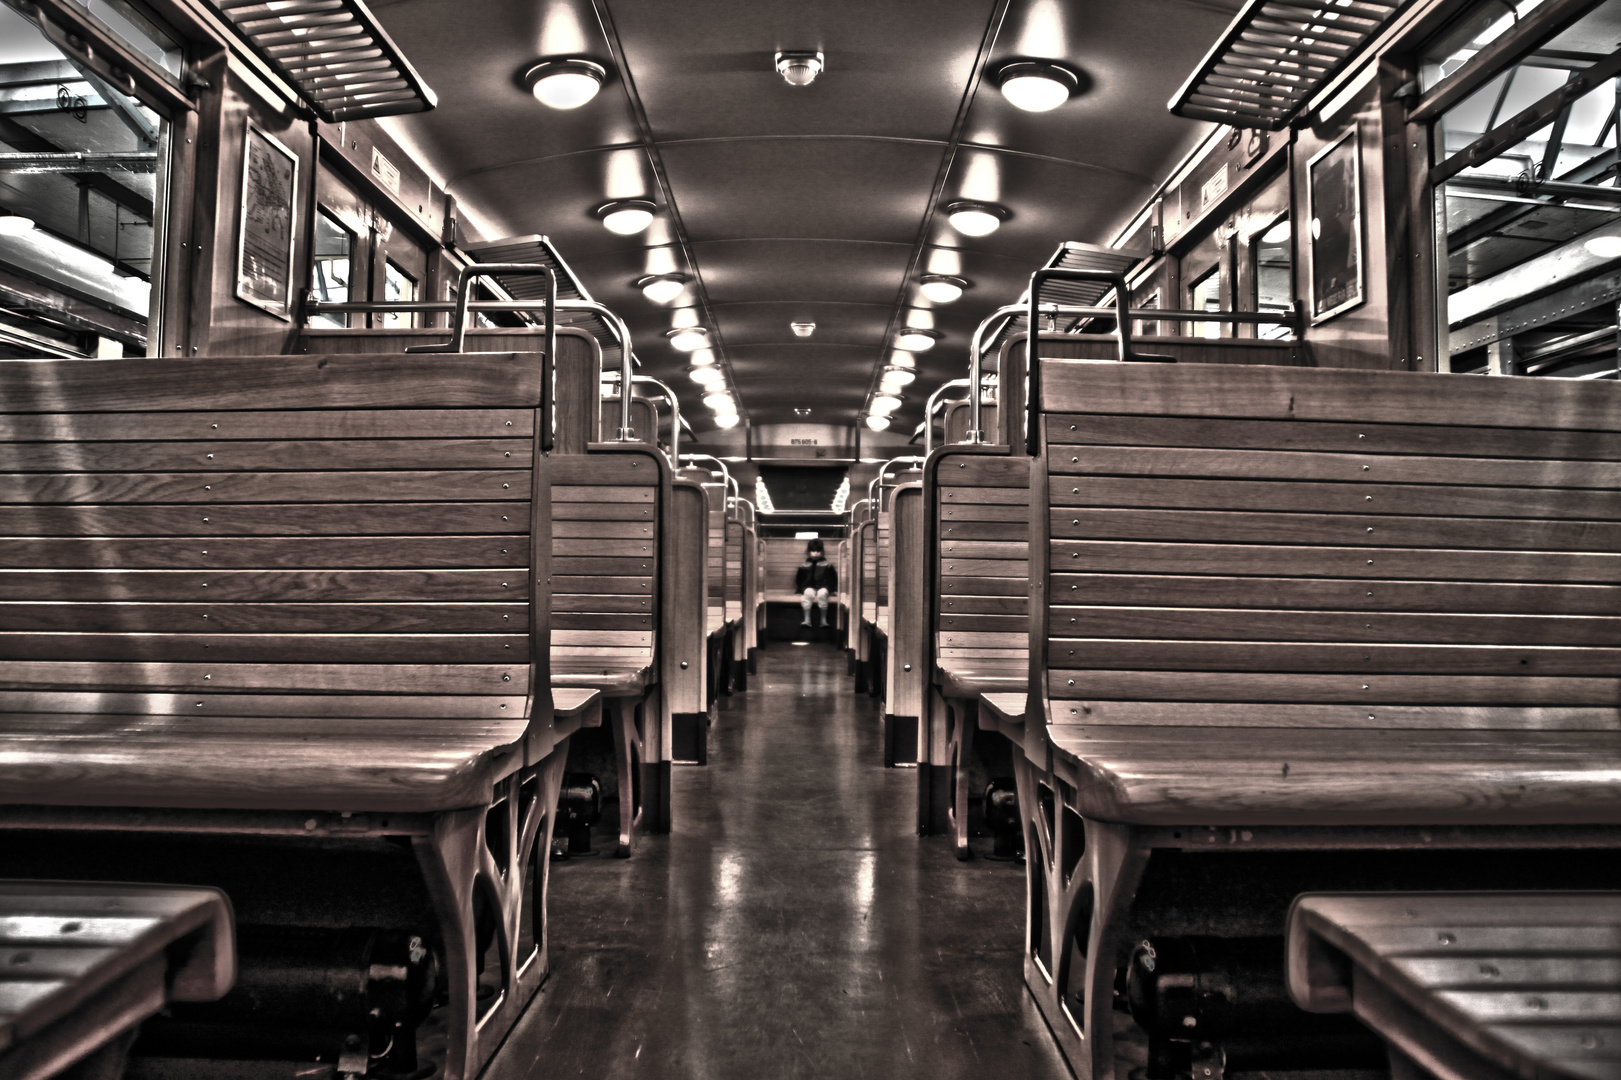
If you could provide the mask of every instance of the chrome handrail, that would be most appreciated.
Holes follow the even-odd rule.
[[[940,395],[950,389],[973,386],[969,379],[957,379],[945,382],[931,394],[927,402],[924,419],[925,449],[925,459],[931,455],[933,447],[933,420],[934,412],[939,404]],[[945,442],[945,433],[942,429],[942,446]]]

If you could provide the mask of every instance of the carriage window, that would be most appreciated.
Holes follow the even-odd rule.
[[[1255,310],[1264,313],[1287,313],[1292,305],[1291,228],[1289,218],[1285,216],[1265,230],[1252,244],[1253,268],[1252,278],[1255,289]],[[1263,325],[1258,328],[1258,336],[1263,339],[1278,339],[1290,337],[1290,330],[1284,325]]]
[[[354,236],[323,208],[317,213],[312,278],[312,290],[315,300],[327,303],[345,303],[349,301]],[[313,325],[347,328],[350,324],[348,313],[328,313],[316,316],[310,320]]]
[[[414,302],[417,298],[417,282],[391,261],[387,261],[385,265],[384,288],[384,299],[388,302]],[[415,326],[415,314],[408,312],[392,312],[383,315],[383,326],[387,328],[409,328]]]
[[[1140,336],[1156,336],[1161,333],[1160,324],[1157,320],[1138,320],[1135,333]],[[1158,309],[1160,305],[1160,293],[1156,290],[1135,305],[1141,309]]]
[[[1190,310],[1199,311],[1220,311],[1220,281],[1219,266],[1213,266],[1200,276],[1189,286]],[[1222,336],[1222,327],[1220,322],[1191,323],[1190,336],[1210,338],[1218,338]]]

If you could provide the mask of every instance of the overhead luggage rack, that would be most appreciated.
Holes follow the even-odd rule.
[[[549,267],[556,274],[558,300],[593,300],[588,291],[571,270],[548,238],[542,235],[528,235],[467,244],[461,250],[477,263],[518,263],[537,264]],[[557,311],[558,326],[571,326],[586,330],[602,347],[604,367],[617,367],[619,363],[619,341],[600,316],[589,312]],[[545,299],[544,280],[523,276],[508,276],[497,274],[494,279],[512,300],[529,301]]]
[[[213,4],[255,52],[298,89],[303,100],[325,121],[336,122],[428,111],[437,105],[436,97],[361,0],[212,0]]]
[[[1076,242],[1064,242],[1040,269],[1085,269],[1127,274],[1142,261],[1145,253],[1110,248]],[[1071,307],[1092,307],[1100,304],[1110,287],[1104,283],[1057,280],[1044,285],[1041,303]],[[1000,324],[982,338],[984,353],[994,354],[1009,337],[1028,331],[1028,294],[1000,317]],[[1061,330],[1073,329],[1080,320],[1072,318]]]
[[[1286,126],[1312,95],[1340,71],[1407,1],[1403,0],[1250,0],[1169,103],[1171,113],[1188,119],[1212,121],[1236,127],[1278,130]]]

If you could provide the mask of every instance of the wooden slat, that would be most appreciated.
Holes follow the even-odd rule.
[[[1502,419],[1507,428],[1621,431],[1621,386],[1594,381],[1459,379],[1451,375],[1366,370],[1225,365],[1119,365],[1043,359],[1040,409],[1045,412],[1386,423],[1479,427],[1483,418]]]
[[[1585,616],[1506,616],[1451,614],[1320,611],[1262,611],[1235,609],[1121,608],[1094,607],[1072,614],[1072,609],[1054,608],[1050,633],[1094,637],[1283,641],[1376,642],[1380,641],[1502,645],[1510,644],[1601,646],[1621,644],[1621,618]]]
[[[647,629],[652,627],[651,614],[644,609],[642,613],[627,612],[619,613],[601,611],[559,612],[554,606],[550,619],[553,640],[558,642],[560,633],[575,630],[620,630]]]
[[[654,569],[654,560],[650,558],[625,558],[555,557],[552,562],[552,571],[556,575],[607,576],[635,576],[651,574]]]
[[[1621,434],[1575,430],[1531,430],[1519,428],[1382,424],[1143,416],[1053,415],[1046,417],[1047,438],[1051,444],[1188,447],[1384,454],[1446,455],[1522,459],[1571,459],[1621,462]]]
[[[0,632],[0,658],[7,660],[70,660],[224,663],[251,663],[269,660],[281,664],[363,664],[367,663],[464,664],[514,663],[528,655],[528,638],[525,634],[409,633],[367,634],[250,634],[181,633],[177,634]]]
[[[553,486],[614,486],[627,485],[656,487],[660,481],[660,473],[654,461],[644,453],[588,453],[583,455],[573,454],[558,454],[551,459]]]
[[[1053,698],[1219,702],[1367,703],[1372,704],[1549,706],[1612,706],[1621,696],[1621,679],[1614,678],[1240,673],[1181,671],[1079,671],[1054,668],[1049,673],[1049,691]]]
[[[941,601],[941,610],[944,615],[989,614],[1025,614],[1028,610],[1028,597],[1024,595],[992,595],[988,596],[954,595]]]
[[[940,571],[942,575],[965,575],[979,577],[1013,577],[1028,576],[1028,561],[1008,559],[980,559],[954,558],[940,561]]]
[[[1028,632],[1013,633],[1005,632],[957,632],[953,631],[940,633],[941,647],[965,648],[1027,649],[1029,642]]]
[[[1192,573],[1231,575],[1421,579],[1500,582],[1621,583],[1621,554],[1607,553],[1519,552],[1483,551],[1468,553],[1407,549],[1383,549],[1376,553],[1366,549],[1069,541],[1052,542],[1052,571],[1129,573]]]
[[[1308,705],[1294,704],[1142,702],[1095,700],[1070,700],[1054,707],[1054,720],[1108,726],[1292,727],[1338,729],[1433,729],[1621,731],[1621,712],[1615,708],[1527,707],[1390,706]]]
[[[649,499],[639,503],[594,503],[587,499],[568,501],[557,501],[554,487],[552,514],[554,526],[561,522],[585,521],[600,522],[616,521],[637,522],[650,522],[656,519],[656,512]]]
[[[941,487],[939,496],[942,506],[947,508],[974,505],[1009,505],[1026,506],[1030,503],[1028,488],[992,487]]]
[[[1054,608],[1054,627],[1068,625],[1068,618],[1087,617],[1088,606],[1163,606],[1175,608],[1239,608],[1353,612],[1368,611],[1498,614],[1602,615],[1621,613],[1621,587],[1602,585],[1524,584],[1298,578],[1220,577],[1175,575],[1055,574],[1052,579],[1048,598],[1056,604],[1088,605]],[[1241,624],[1246,617],[1234,614]]]
[[[941,645],[937,650],[937,657],[943,661],[953,660],[1002,659],[1012,657],[1028,658],[1028,651],[1015,648],[972,647],[952,647]]]
[[[521,663],[507,665],[407,664],[351,664],[179,663],[169,664],[30,661],[0,661],[0,687],[7,689],[35,689],[126,688],[169,692],[255,690],[337,693],[386,693],[407,686],[422,694],[516,694],[527,689],[527,656]]]
[[[610,503],[635,504],[651,503],[655,501],[656,489],[652,487],[610,486],[588,486],[584,485],[560,486],[553,484],[552,493],[553,503],[585,503],[589,504]],[[587,514],[574,514],[573,517],[603,517],[607,515]],[[625,515],[639,517],[642,515]]]
[[[631,660],[640,659],[649,661],[652,657],[652,648],[643,646],[565,645],[554,643],[551,647],[551,655],[555,657],[582,658],[594,663],[598,660],[608,661],[612,659]]]
[[[644,539],[617,539],[599,538],[559,539],[553,538],[551,549],[554,557],[567,556],[624,557],[650,558],[655,554],[654,542]]]
[[[12,568],[114,569],[259,568],[284,569],[434,568],[528,566],[529,545],[527,536],[460,536],[450,537],[392,536],[388,537],[215,537],[201,543],[191,538],[30,538],[0,537],[0,565]]]
[[[1029,556],[1029,541],[979,541],[947,540],[942,542],[940,550],[942,559],[962,558],[967,559],[1006,559],[1020,561],[1027,561]]]
[[[1029,522],[1030,510],[1026,503],[1014,505],[971,504],[945,505],[941,507],[941,519],[946,522],[966,522],[973,521],[996,522]]]
[[[1276,450],[1232,450],[1099,446],[1091,446],[1049,456],[1050,475],[1161,477],[1344,482],[1354,484],[1407,484],[1578,489],[1612,489],[1621,486],[1621,463],[1597,461],[1537,460],[1401,455],[1338,454]]]
[[[1027,576],[962,575],[941,578],[939,584],[942,592],[951,595],[974,596],[1008,596],[1021,598],[1021,603],[1029,595],[1030,583]]]
[[[322,439],[263,441],[173,441],[0,443],[0,473],[74,473],[187,472],[332,470],[455,469],[529,468],[533,460],[530,440],[397,438],[344,440]]]
[[[1012,522],[971,522],[948,519],[940,525],[939,533],[941,540],[967,540],[1022,541],[1028,544],[1029,528],[1027,521],[1023,520]]]
[[[1621,647],[1571,648],[1517,645],[1474,646],[1368,643],[1308,643],[1265,641],[1112,639],[1055,637],[1048,644],[1048,661],[1054,669],[1204,671],[1227,672],[1314,672],[1413,675],[1603,676],[1621,670]]]
[[[654,534],[651,522],[646,519],[632,521],[612,520],[553,520],[552,538],[580,538],[595,537],[617,539],[651,538]]]
[[[470,353],[453,357],[403,354],[216,357],[189,359],[155,358],[132,365],[119,360],[0,361],[0,400],[14,413],[130,412],[163,411],[395,408],[494,408],[539,405],[541,368],[533,354]]]
[[[330,717],[338,713],[346,719],[357,717],[412,718],[508,718],[521,715],[526,702],[521,689],[508,690],[502,695],[452,696],[402,692],[399,685],[380,695],[251,694],[203,692],[179,694],[84,691],[0,690],[0,714],[47,713],[231,717]]]
[[[651,594],[652,577],[643,576],[566,575],[559,573],[554,565],[553,592],[579,595],[588,594],[607,594],[634,597]]]
[[[1138,477],[1129,478],[1089,477],[1052,482],[1052,506],[1121,506],[1173,509],[1288,511],[1326,513],[1408,515],[1460,517],[1621,520],[1621,491],[1553,490],[1527,488],[1247,481],[1191,480]]]
[[[146,473],[0,474],[0,503],[53,504],[177,504],[312,502],[325,503],[494,500],[528,500],[531,486],[529,469],[521,470],[296,472],[260,473]]]
[[[0,571],[0,600],[152,601],[220,603],[239,600],[262,602],[321,601],[348,602],[407,601],[475,601],[506,600],[527,596],[527,571],[478,570],[415,571]]]
[[[532,437],[534,425],[534,409],[468,409],[272,411],[234,411],[134,413],[42,414],[0,413],[0,442],[194,440],[379,439],[412,438],[431,439]]]
[[[1029,460],[1021,457],[973,454],[956,456],[941,463],[938,472],[938,483],[955,488],[980,486],[1012,488],[1028,494]]]
[[[553,625],[559,625],[557,619],[564,613],[650,612],[650,599],[646,589],[638,589],[633,594],[619,595],[611,593],[553,593],[552,600]]]
[[[1621,525],[1612,522],[1344,514],[1238,512],[1120,508],[1055,508],[1049,512],[1053,537],[1064,538],[1194,541],[1205,543],[1272,543],[1488,549],[1613,551],[1621,548]]]
[[[530,524],[527,503],[495,502],[438,503],[393,503],[160,506],[9,506],[0,514],[0,530],[13,536],[107,537],[112,536],[331,536],[500,534],[527,533]]]
[[[0,631],[79,631],[89,633],[166,633],[259,634],[462,633],[479,634],[528,632],[530,606],[526,603],[420,603],[366,604],[335,602],[311,603],[190,603],[68,602],[56,600],[48,602],[0,602]]]
[[[574,645],[587,645],[597,647],[652,647],[654,634],[649,630],[621,630],[598,627],[589,629],[557,629],[552,632],[551,638],[553,646]]]
[[[1029,619],[1028,614],[957,614],[945,613],[940,616],[938,627],[942,632],[969,633],[1000,631],[1024,633],[1028,631]]]

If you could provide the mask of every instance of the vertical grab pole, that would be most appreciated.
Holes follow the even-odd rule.
[[[1002,306],[990,314],[978,325],[971,340],[968,377],[967,383],[971,387],[970,402],[970,419],[967,443],[976,444],[984,442],[981,413],[981,379],[980,364],[983,338],[992,323],[999,318],[1021,315],[1025,309],[1021,304]]]
[[[940,395],[950,389],[973,385],[968,379],[957,379],[945,382],[932,393],[927,402],[925,413],[925,459],[932,453],[933,445],[933,414],[938,405]],[[942,431],[942,445],[945,441],[945,433]]]

